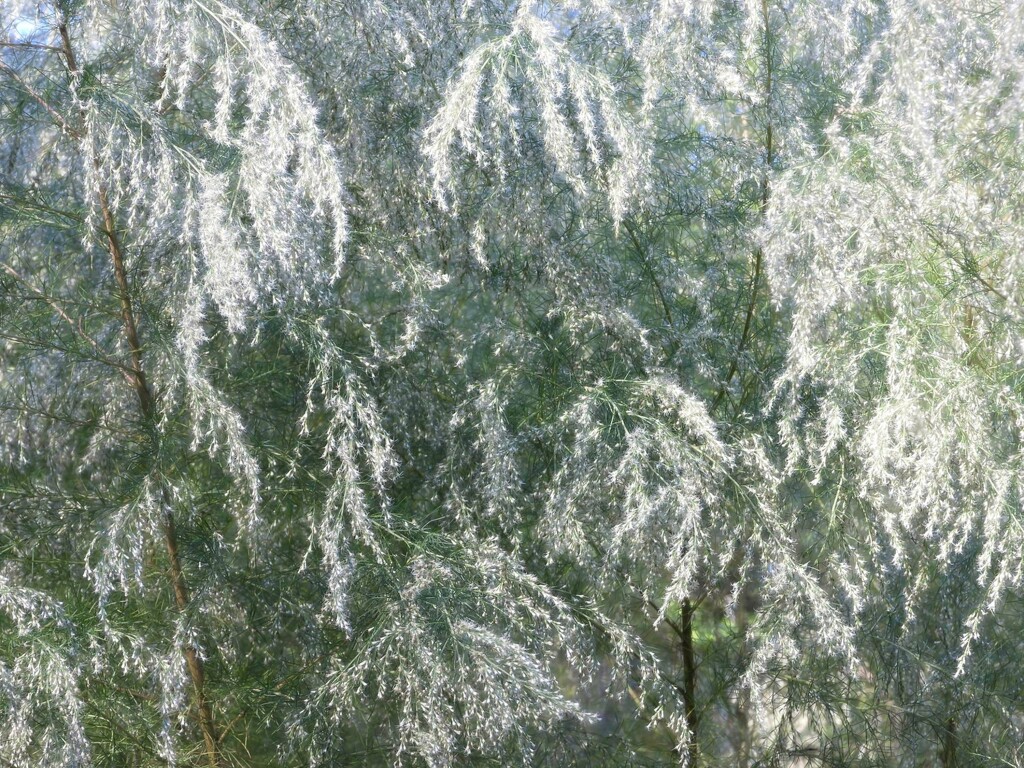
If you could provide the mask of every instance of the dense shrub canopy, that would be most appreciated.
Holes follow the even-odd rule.
[[[3,0],[0,28],[0,766],[673,765],[1021,765],[1024,553],[1024,284],[1024,4],[1013,0],[133,0]]]

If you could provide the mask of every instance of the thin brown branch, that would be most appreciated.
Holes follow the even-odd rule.
[[[29,84],[24,80],[16,70],[0,60],[0,70],[5,72],[20,85],[23,90],[34,100],[42,106],[58,124],[63,132],[75,138],[80,138],[79,132],[71,126],[65,117],[61,114],[41,95]]]
[[[0,40],[0,47],[7,48],[30,50],[37,50],[55,52],[61,52],[60,48],[44,44],[27,42],[4,41]]]
[[[132,381],[131,371],[119,362],[109,357],[99,343],[85,332],[81,317],[77,321],[70,316],[56,299],[40,290],[8,264],[5,263],[1,265],[6,272],[23,285],[37,298],[49,304],[61,319],[82,338],[91,345],[96,352],[100,361],[116,369],[130,382]]]
[[[71,42],[69,31],[66,20],[62,20],[58,28],[61,39],[61,51],[64,55],[68,72],[73,78],[78,76],[80,72]]]
[[[631,223],[627,219],[623,224],[634,248],[658,295],[664,316],[669,327],[673,326],[674,322],[669,303],[659,280],[652,266],[648,261],[647,256]]]
[[[761,0],[762,21],[764,28],[764,49],[765,67],[764,102],[766,118],[765,139],[765,163],[761,183],[761,191],[758,209],[759,218],[763,220],[767,214],[771,191],[769,176],[774,159],[775,151],[771,108],[773,85],[773,59],[768,0]],[[753,253],[753,273],[750,281],[749,294],[741,336],[727,374],[718,391],[710,409],[714,413],[722,401],[732,380],[738,371],[741,358],[748,345],[759,295],[764,255],[762,247],[758,244]]]
[[[941,763],[944,768],[955,768],[959,763],[957,755],[957,723],[955,718],[951,716],[947,720],[944,725],[942,732],[942,746]]]
[[[110,257],[119,299],[124,333],[131,356],[130,380],[139,402],[139,409],[144,420],[151,423],[156,417],[155,406],[143,365],[143,349],[132,304],[132,293],[125,264],[124,253],[105,186],[101,180],[95,190],[103,222],[103,232]],[[208,762],[211,768],[218,768],[221,764],[218,739],[211,705],[207,699],[204,664],[195,646],[188,642],[182,650],[193,685],[194,698]],[[164,488],[164,538],[170,564],[170,579],[178,612],[185,613],[188,609],[190,601],[188,586],[182,566],[174,516],[168,491]],[[69,75],[73,78],[78,77],[79,69],[66,22],[62,21],[58,28]],[[98,156],[93,155],[93,165],[99,172],[101,165]]]
[[[967,276],[975,280],[987,291],[1014,309],[1018,307],[1017,303],[1009,296],[998,288],[990,281],[982,275],[979,268],[972,268],[968,260],[969,256],[964,253],[965,264],[958,264]],[[939,233],[932,228],[928,233],[936,246],[950,253],[954,250]],[[960,251],[966,251],[962,247]]]
[[[300,669],[293,673],[278,681],[271,690],[274,693],[280,693],[289,683],[305,674],[315,665],[326,659],[328,654],[321,654],[304,664]],[[227,724],[221,731],[217,742],[223,742],[237,723],[250,713],[250,708],[242,708]]]
[[[183,650],[190,676],[193,682],[195,702],[207,756],[211,768],[216,768],[220,765],[219,754],[219,743],[211,706],[206,696],[204,664],[193,644],[187,644]],[[186,581],[182,570],[174,518],[168,506],[164,519],[164,535],[171,567],[171,580],[178,610],[183,613],[188,609],[190,600]]]
[[[696,666],[693,641],[693,620],[695,608],[688,598],[683,603],[681,609],[681,625],[680,642],[683,665],[683,695],[687,728],[689,732],[687,746],[688,766],[696,765],[699,754],[699,744],[697,738],[697,732],[699,724],[699,718],[696,699]]]

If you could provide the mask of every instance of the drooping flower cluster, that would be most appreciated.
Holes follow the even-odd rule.
[[[579,764],[691,763],[700,756],[740,765],[803,758],[956,764],[968,751],[1009,762],[1021,731],[1016,683],[1004,672],[1020,652],[1021,507],[1020,126],[1024,10],[1020,3],[772,0],[498,2],[186,0],[15,2],[0,7],[0,755],[16,766],[255,761],[283,764]]]

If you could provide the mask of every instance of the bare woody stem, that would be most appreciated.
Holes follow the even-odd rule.
[[[959,763],[957,756],[957,734],[956,729],[957,723],[955,718],[951,716],[945,721],[942,734],[942,742],[941,765],[945,768],[955,768]]]
[[[697,739],[697,731],[699,724],[696,697],[696,666],[693,641],[693,620],[696,606],[687,598],[682,604],[679,634],[683,667],[683,695],[687,728],[689,732],[687,747],[687,765],[695,766],[699,757],[699,743]]]
[[[156,417],[154,401],[143,365],[143,351],[138,330],[138,324],[132,307],[131,292],[123,251],[105,186],[99,180],[96,193],[103,223],[103,232],[110,257],[120,304],[124,334],[130,353],[129,379],[138,399],[140,412],[145,422],[152,424]],[[212,708],[206,696],[204,664],[195,646],[188,642],[182,650],[193,685],[199,727],[202,733],[208,762],[211,768],[220,767],[219,744]],[[187,612],[190,600],[188,587],[182,567],[174,517],[169,498],[165,488],[163,533],[170,564],[170,579],[178,612]],[[59,26],[62,48],[69,74],[73,79],[79,71],[66,22],[62,21]],[[94,155],[93,162],[96,171],[100,170],[100,159]]]
[[[772,117],[772,99],[774,83],[773,56],[773,43],[771,34],[769,0],[761,0],[760,8],[764,33],[763,40],[763,52],[765,67],[764,82],[765,130],[764,146],[765,158],[758,203],[758,216],[763,221],[767,214],[771,195],[770,172],[775,159],[776,150]],[[762,246],[757,245],[753,253],[753,267],[741,336],[726,376],[710,408],[711,414],[718,408],[725,396],[730,383],[738,371],[741,357],[748,345],[758,301],[763,268],[764,254]],[[687,600],[683,607],[682,633],[681,637],[684,673],[684,688],[689,690],[689,701],[694,697],[693,685],[696,673],[693,657],[692,630],[693,608]],[[745,767],[749,761],[749,727],[744,700],[741,696],[737,706],[738,721],[744,726],[742,730],[738,764]],[[696,715],[687,709],[687,726],[694,732]],[[742,617],[745,625],[745,611],[741,608],[737,617]],[[691,750],[691,765],[698,755]],[[691,743],[691,749],[695,748],[696,744]]]
[[[186,643],[183,652],[194,689],[195,703],[208,761],[212,768],[220,766],[219,747],[220,740],[218,736],[211,706],[205,694],[205,675],[203,662],[194,646]],[[164,532],[171,568],[171,579],[175,595],[176,604],[180,612],[185,612],[189,604],[189,595],[187,585],[181,566],[174,518],[168,506],[164,521]]]
[[[762,221],[767,214],[771,191],[769,179],[769,173],[775,158],[775,149],[771,108],[774,75],[773,68],[773,57],[768,0],[762,0],[761,5],[762,22],[764,27],[764,47],[765,69],[764,87],[765,93],[765,162],[758,204],[758,213]],[[727,374],[711,406],[711,412],[715,411],[723,399],[732,380],[738,371],[741,357],[748,345],[758,301],[764,258],[763,248],[758,244],[753,253],[753,272],[750,282],[749,295],[741,336]]]

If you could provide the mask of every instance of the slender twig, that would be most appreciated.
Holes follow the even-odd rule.
[[[772,44],[770,32],[768,0],[762,0],[761,6],[762,20],[764,27],[765,83],[765,104],[766,118],[765,141],[765,161],[761,184],[761,191],[758,209],[758,215],[762,221],[767,214],[771,191],[769,176],[774,159],[775,152],[771,106],[774,75],[773,71]],[[748,345],[759,294],[764,258],[763,248],[758,244],[753,253],[753,273],[750,281],[749,294],[741,336],[726,376],[710,408],[711,412],[717,410],[739,368],[740,360]]]
[[[681,640],[680,645],[683,664],[683,692],[686,722],[689,733],[687,746],[688,758],[688,765],[695,766],[699,755],[699,743],[697,739],[697,732],[699,724],[696,697],[696,666],[693,639],[693,619],[696,609],[689,599],[685,599],[681,607]]]
[[[0,69],[9,74],[24,90],[29,95],[47,111],[61,127],[61,130],[74,138],[80,138],[79,132],[71,126],[65,117],[61,114],[41,95],[30,85],[24,80],[16,70],[0,60]]]
[[[762,222],[767,215],[771,194],[770,175],[775,156],[774,134],[772,116],[773,80],[774,76],[772,42],[768,0],[761,0],[761,13],[764,32],[764,56],[765,68],[764,91],[765,119],[765,157],[757,216]],[[753,270],[749,286],[749,298],[746,308],[741,336],[726,376],[710,408],[712,413],[718,408],[739,368],[741,358],[748,345],[758,301],[764,258],[763,247],[758,243],[753,252]],[[682,649],[684,672],[684,683],[691,697],[695,697],[695,691],[689,686],[695,681],[696,671],[693,655],[692,632],[693,607],[686,601],[684,605]],[[745,766],[748,761],[747,732],[741,735],[740,763]],[[692,712],[688,709],[686,715],[691,734],[695,735],[698,723],[696,710]],[[737,719],[742,723],[747,722],[741,699],[736,705],[740,713]],[[691,763],[697,759],[696,742],[692,743]]]
[[[324,653],[310,660],[295,672],[278,681],[271,690],[274,693],[280,693],[289,683],[305,674],[315,665],[326,659],[329,654]],[[250,708],[242,708],[224,727],[219,735],[218,742],[223,742],[227,736],[232,730],[237,723],[250,713]]]
[[[958,765],[957,754],[957,723],[955,718],[951,716],[946,721],[943,728],[942,739],[942,748],[941,761],[943,768],[953,768]]]
[[[132,305],[132,293],[127,274],[122,246],[105,186],[101,180],[97,185],[96,194],[102,218],[104,234],[113,269],[121,310],[121,318],[131,357],[130,380],[138,398],[140,411],[145,421],[151,423],[156,419],[155,405],[143,365],[143,350]],[[182,650],[193,685],[195,703],[210,768],[220,767],[219,745],[212,708],[206,696],[205,671],[203,662],[194,644],[187,642]],[[163,533],[170,564],[170,579],[178,611],[183,614],[188,610],[190,599],[188,587],[182,567],[175,521],[168,491],[163,487],[164,508]],[[66,22],[62,21],[58,27],[68,72],[73,80],[80,73]],[[93,154],[93,165],[99,171],[101,166],[99,157]]]
[[[633,226],[627,219],[623,224],[644,269],[648,274],[655,288],[658,295],[664,316],[669,327],[675,326],[671,311],[670,306],[661,284],[652,266],[649,262]]]
[[[1007,294],[1000,290],[981,274],[980,270],[976,268],[972,269],[967,265],[959,265],[964,272],[971,278],[977,281],[982,287],[1005,303],[1016,309],[1017,305]],[[947,251],[952,250],[941,236],[934,231],[930,231],[929,234],[935,245]]]
[[[22,284],[38,298],[50,305],[58,315],[64,321],[77,333],[94,348],[98,355],[98,360],[118,370],[131,383],[131,371],[119,362],[109,357],[99,343],[85,332],[82,319],[75,320],[69,316],[61,304],[53,297],[45,293],[31,283],[8,264],[4,263],[0,266],[15,279]]]
[[[96,716],[100,717],[113,729],[115,728],[137,748],[146,753],[148,757],[155,760],[164,765],[171,765],[166,759],[154,750],[152,746],[141,739],[121,719],[116,716],[110,707],[103,707],[87,698],[85,702],[87,708],[93,712]]]
[[[39,50],[55,52],[59,52],[62,50],[57,47],[44,44],[25,42],[4,41],[0,40],[0,47],[33,50]]]

